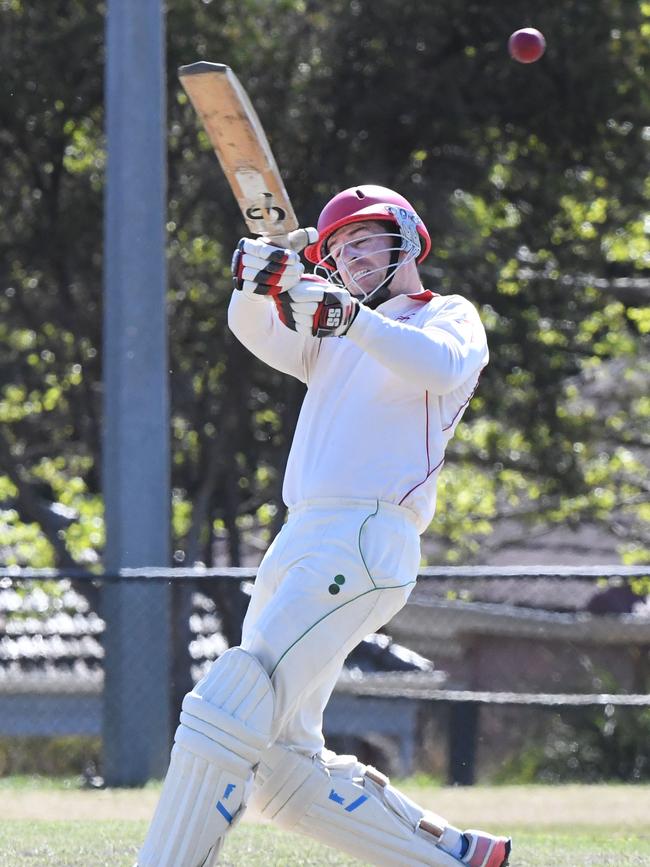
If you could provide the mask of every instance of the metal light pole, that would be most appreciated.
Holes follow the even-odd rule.
[[[104,567],[108,573],[125,567],[168,566],[170,562],[170,466],[165,251],[166,175],[166,139],[164,21],[162,0],[109,0],[107,8],[105,93],[108,166],[105,205],[104,272],[104,356],[103,488],[105,499],[107,540]],[[138,785],[165,772],[169,756],[170,726],[170,621],[168,585],[129,580],[104,585],[103,612],[106,621],[105,650],[104,749],[105,777],[108,785]]]

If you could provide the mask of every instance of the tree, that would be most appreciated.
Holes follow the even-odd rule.
[[[241,561],[245,551],[264,546],[285,515],[279,491],[303,387],[260,365],[227,333],[230,252],[245,228],[204,135],[177,84],[175,67],[202,57],[229,62],[244,81],[267,129],[297,211],[309,222],[336,189],[358,182],[377,182],[400,189],[418,208],[435,238],[423,278],[432,288],[462,292],[477,302],[487,327],[492,357],[441,478],[439,515],[429,532],[444,560],[480,558],[480,546],[499,522],[510,517],[544,526],[588,520],[615,526],[628,560],[648,557],[647,382],[648,288],[650,254],[645,219],[650,189],[646,120],[650,101],[645,76],[650,6],[607,0],[596,15],[587,0],[528,5],[531,22],[521,21],[520,3],[397,4],[394,0],[242,0],[217,4],[180,1],[169,7],[169,247],[175,561]],[[62,0],[55,7],[6,0],[1,6],[3,191],[0,243],[0,493],[6,558],[33,564],[91,562],[102,551],[102,512],[99,482],[103,8]],[[512,62],[505,51],[509,32],[529,22],[546,32],[547,56],[529,68]]]

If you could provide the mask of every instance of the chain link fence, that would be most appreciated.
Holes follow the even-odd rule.
[[[370,636],[351,655],[323,719],[328,745],[340,752],[350,752],[396,776],[423,771],[457,783],[471,783],[478,779],[650,779],[650,570],[643,567],[505,568],[425,568],[408,604],[379,635]],[[37,570],[0,570],[0,773],[82,774],[90,785],[102,784],[104,721],[104,639],[108,628],[103,617],[104,588],[123,582],[160,582],[171,587],[171,720],[175,719],[183,695],[222,651],[237,642],[255,570],[124,570],[116,576]]]

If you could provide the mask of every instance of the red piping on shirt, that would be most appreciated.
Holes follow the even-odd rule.
[[[448,425],[442,428],[443,432],[449,430],[453,426],[454,422],[458,416],[462,411],[469,403],[473,397],[478,387],[480,378],[483,368],[482,368],[477,379],[476,385],[467,399],[464,403],[462,403]]]
[[[427,472],[425,478],[410,489],[399,502],[400,506],[408,496],[416,489],[425,483],[431,475],[437,471],[442,465],[444,461],[444,456],[432,470],[430,464],[429,437],[429,395],[427,390],[425,396],[426,423],[425,428],[426,444]]]

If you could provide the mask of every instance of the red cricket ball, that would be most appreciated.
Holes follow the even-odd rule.
[[[541,32],[534,28],[523,28],[514,32],[510,37],[508,43],[508,49],[512,58],[522,63],[532,63],[538,60],[544,53],[546,46],[545,38]]]

